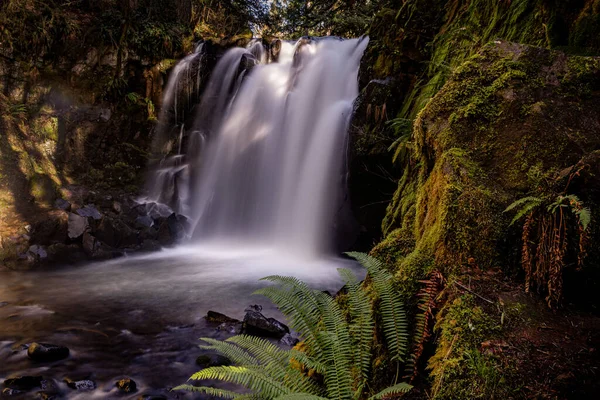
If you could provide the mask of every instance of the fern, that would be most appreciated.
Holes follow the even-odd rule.
[[[293,277],[271,276],[262,279],[276,284],[256,291],[275,303],[286,316],[291,326],[300,333],[304,341],[293,349],[284,350],[266,340],[246,335],[235,336],[223,341],[208,338],[202,339],[209,344],[200,347],[219,352],[232,360],[238,366],[223,366],[207,368],[193,375],[192,380],[219,380],[241,385],[251,392],[244,394],[202,386],[180,385],[177,389],[199,392],[219,397],[236,399],[295,400],[311,400],[334,399],[339,400],[380,399],[404,393],[412,387],[405,383],[395,385],[376,394],[368,393],[367,384],[371,378],[372,345],[375,332],[373,305],[358,279],[348,270],[340,269],[339,274],[346,283],[348,307],[344,309],[337,299],[309,287],[303,282]],[[398,294],[392,288],[393,277],[379,261],[364,254],[351,253],[366,268],[373,282],[378,299],[386,343],[393,360],[402,360],[406,351],[408,337],[406,315]]]

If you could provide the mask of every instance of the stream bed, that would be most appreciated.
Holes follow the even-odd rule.
[[[206,311],[213,310],[241,320],[247,307],[254,304],[263,305],[263,315],[284,321],[283,317],[268,300],[251,294],[263,285],[258,279],[270,275],[292,275],[305,281],[315,288],[335,293],[342,285],[335,268],[348,267],[362,273],[354,262],[337,258],[314,260],[292,260],[288,257],[260,251],[246,252],[241,249],[237,254],[217,248],[205,249],[183,247],[143,256],[132,257],[81,266],[31,272],[0,271],[0,380],[15,376],[32,375],[55,380],[65,399],[137,399],[144,395],[161,395],[167,398],[203,398],[189,393],[171,392],[170,388],[185,382],[198,368],[194,361],[203,351],[197,347],[199,337],[225,338],[224,334],[216,330],[216,325],[205,322]],[[49,343],[68,347],[71,353],[67,359],[51,363],[36,363],[27,357],[26,345],[32,342]],[[66,378],[75,380],[90,379],[97,384],[96,390],[81,392],[71,389],[62,381]],[[116,381],[127,376],[137,382],[137,392],[124,396],[115,386]],[[17,398],[38,398],[35,390]]]

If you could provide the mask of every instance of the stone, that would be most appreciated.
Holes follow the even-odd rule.
[[[52,245],[47,248],[48,258],[49,261],[55,263],[75,263],[83,261],[87,258],[79,246],[75,244],[67,245],[62,243],[58,243]]]
[[[65,199],[59,198],[54,203],[54,207],[59,210],[66,211],[68,212],[71,211],[71,203]]]
[[[57,383],[54,379],[44,379],[40,382],[40,386],[42,390],[43,391],[49,393],[58,393],[60,390]]]
[[[133,393],[137,391],[137,385],[135,381],[129,378],[125,378],[116,382],[115,386],[122,392],[125,393]]]
[[[270,337],[280,339],[286,334],[290,332],[288,327],[284,324],[272,318],[268,318],[259,312],[255,311],[250,311],[246,313],[243,322],[243,332],[250,335]]]
[[[111,118],[112,115],[112,111],[108,108],[104,109],[101,109],[100,111],[99,120],[103,122],[108,122]]]
[[[41,245],[50,245],[56,243],[62,243],[66,242],[67,238],[69,220],[68,215],[64,212],[59,212],[58,214],[54,213],[51,214],[46,218],[34,224],[30,237],[31,242]]]
[[[120,202],[116,201],[113,201],[112,206],[112,210],[117,214],[121,214],[122,210],[122,206]]]
[[[167,218],[167,222],[172,239],[177,242],[181,240],[186,237],[186,232],[182,217],[185,218],[185,217],[176,215],[178,214],[173,213]]]
[[[18,376],[20,377],[10,378],[5,380],[4,384],[7,388],[14,389],[21,391],[27,391],[31,390],[35,388],[41,388],[41,383],[44,377],[40,376]]]
[[[154,225],[154,221],[151,216],[145,215],[147,216],[138,216],[135,221],[135,225],[137,229],[141,229],[148,228],[152,227]]]
[[[6,388],[2,390],[2,397],[9,397],[18,396],[22,394],[23,392],[16,389]]]
[[[203,354],[197,357],[196,362],[197,365],[202,368],[206,368],[218,366],[228,366],[232,364],[228,358],[216,353],[209,353],[207,354]]]
[[[90,391],[95,390],[97,386],[95,382],[91,380],[88,379],[78,380],[77,381],[66,378],[64,381],[67,385],[69,387],[72,389],[79,391]]]
[[[156,221],[161,218],[166,218],[173,214],[173,210],[166,205],[157,203],[148,203],[146,206],[147,212],[150,217]]]
[[[67,347],[51,344],[39,343],[31,343],[27,351],[27,354],[29,358],[35,361],[44,362],[51,362],[61,360],[67,358],[69,355],[69,350]]]
[[[84,207],[77,210],[76,211],[77,214],[82,217],[91,218],[95,220],[100,220],[102,217],[102,215],[93,204],[89,204]]]
[[[140,396],[136,399],[141,400],[168,400],[168,398],[167,397],[162,395],[157,395],[145,394]]]
[[[105,216],[98,225],[94,232],[95,237],[102,242],[114,248],[135,246],[138,242],[137,233],[132,229],[122,220]]]
[[[54,392],[40,391],[38,392],[37,393],[37,398],[43,400],[57,400],[60,398],[60,394]]]
[[[68,237],[71,239],[76,239],[82,236],[88,227],[88,223],[87,218],[81,216],[73,213],[68,213]]]
[[[207,315],[204,317],[208,322],[221,324],[222,323],[236,323],[240,322],[239,320],[229,317],[221,313],[213,311],[208,311]]]
[[[279,344],[286,346],[293,347],[297,344],[299,343],[299,339],[295,337],[288,333],[289,334],[285,334],[279,341]]]
[[[231,334],[240,334],[242,331],[243,326],[242,322],[224,322],[219,325],[216,329],[218,331],[225,332]]]
[[[159,251],[162,247],[158,241],[149,239],[145,239],[142,243],[140,249],[138,250],[145,252],[150,252]]]
[[[83,235],[82,245],[85,252],[89,257],[93,257],[98,247],[96,238],[88,232],[85,232]]]
[[[37,260],[44,260],[48,258],[48,254],[46,250],[43,246],[39,245],[33,245],[29,247],[28,252],[34,256]]]

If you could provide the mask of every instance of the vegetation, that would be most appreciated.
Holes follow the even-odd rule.
[[[241,384],[250,390],[251,394],[240,394],[219,389],[186,385],[177,388],[230,398],[289,399],[381,399],[409,391],[412,387],[406,383],[398,383],[400,364],[406,363],[408,347],[408,323],[403,303],[393,285],[393,278],[378,260],[361,253],[350,253],[367,269],[370,290],[366,289],[349,270],[339,269],[340,274],[346,283],[345,287],[344,304],[327,294],[310,288],[304,283],[292,277],[271,276],[263,279],[278,284],[257,291],[273,301],[288,318],[293,329],[297,330],[303,341],[291,350],[283,350],[267,341],[247,336],[235,336],[223,342],[208,338],[201,339],[209,344],[203,348],[218,351],[238,365],[210,367],[195,374],[190,379],[197,380],[214,379]],[[396,366],[395,384],[377,392],[373,380],[374,363],[378,363],[374,356],[374,345],[380,333],[383,339],[390,359]]]

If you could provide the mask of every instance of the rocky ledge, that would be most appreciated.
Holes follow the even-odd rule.
[[[58,199],[54,204],[54,209],[48,213],[48,217],[24,228],[26,233],[3,240],[3,247],[10,249],[15,253],[15,261],[10,267],[22,268],[44,266],[55,264],[70,264],[92,260],[104,260],[119,257],[131,252],[146,252],[159,250],[164,247],[170,246],[185,238],[190,227],[187,217],[175,213],[168,206],[151,202],[141,202],[130,196],[114,197],[110,195],[98,195],[92,192],[86,198],[84,204],[77,206],[64,199]]]

